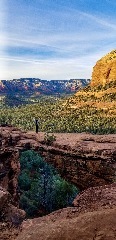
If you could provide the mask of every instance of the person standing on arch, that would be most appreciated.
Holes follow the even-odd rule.
[[[38,133],[38,119],[35,119],[36,129],[36,133]]]

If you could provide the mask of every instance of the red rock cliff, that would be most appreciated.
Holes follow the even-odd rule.
[[[105,85],[105,84],[116,80],[116,50],[115,50],[113,51],[112,51],[105,56],[103,57],[98,61],[97,62],[93,69],[92,78],[91,84],[90,85],[92,86]]]

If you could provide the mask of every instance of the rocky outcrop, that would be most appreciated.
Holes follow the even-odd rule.
[[[11,239],[15,239],[18,234],[20,230],[20,225],[24,219],[26,214],[25,215],[25,211],[22,210],[17,207],[14,206],[14,200],[9,192],[5,189],[1,187],[0,188],[0,239],[3,240]]]
[[[44,133],[37,134],[33,132],[24,132],[20,130],[10,127],[0,127],[2,141],[0,156],[1,154],[1,185],[7,189],[13,196],[15,199],[17,196],[16,192],[17,182],[17,177],[19,170],[19,162],[18,160],[20,151],[23,151],[29,149],[34,149],[43,156],[46,161],[54,166],[58,170],[62,177],[73,183],[82,190],[94,186],[103,185],[114,182],[115,178],[115,163],[116,151],[115,147],[116,143],[116,136],[112,134],[113,135],[105,135],[79,134],[55,134],[56,140],[51,146],[47,146],[44,142]]]
[[[13,199],[9,192],[5,189],[1,187],[0,188],[0,214],[1,218],[0,220],[11,223],[15,225],[19,225],[21,223],[25,216],[25,212],[23,210],[19,209],[12,204],[14,204]]]
[[[91,87],[102,85],[104,86],[106,84],[112,81],[115,81],[116,79],[116,50],[115,50],[113,51],[112,51],[105,56],[103,57],[98,61],[97,62],[93,69],[92,78],[91,84],[90,82]]]
[[[33,240],[63,240],[61,239],[68,240],[73,240],[77,239],[86,240],[112,240],[116,239],[116,231],[115,233],[116,228],[115,224],[116,212],[116,184],[112,184],[107,186],[88,189],[78,196],[78,200],[74,201],[75,207],[62,209],[52,213],[44,217],[34,219],[30,220],[24,221],[22,225],[22,231],[18,236],[17,240],[22,240],[26,239]]]
[[[86,190],[77,195],[78,196],[74,199],[73,204],[74,207],[78,207],[78,212],[84,213],[85,212],[89,211],[89,212],[97,210],[100,210],[102,208],[114,208],[112,207],[116,206],[116,183],[114,183],[110,185],[101,186],[97,187],[89,188]]]
[[[0,186],[7,190],[11,195],[14,201],[14,205],[17,206],[18,202],[17,184],[17,181],[20,170],[19,156],[19,152],[16,150],[7,146],[3,147],[1,147],[0,154]]]
[[[8,202],[9,202],[10,196],[9,192],[8,192],[0,186],[0,213],[4,207],[4,205],[5,207]]]
[[[19,156],[19,151],[13,148],[13,146],[11,147],[12,143],[10,134],[9,130],[5,129],[7,130],[5,131],[0,132],[0,239],[2,240],[11,239],[15,239],[19,231],[19,227],[26,214],[23,210],[19,209],[18,203],[19,201],[19,197],[17,189],[18,185],[18,176],[20,171]]]
[[[33,240],[63,240],[76,240],[74,239],[88,240],[92,239],[93,240],[114,240],[116,239],[115,230],[115,221],[116,215],[114,211],[116,208],[112,209],[97,211],[90,213],[88,212],[79,216],[80,217],[75,217],[70,219],[60,218],[60,219],[53,222],[54,221],[49,221],[47,220],[42,222],[38,224],[33,224],[29,226],[29,228],[24,231],[18,236],[17,240],[26,240],[24,239]],[[56,218],[57,220],[57,215]]]

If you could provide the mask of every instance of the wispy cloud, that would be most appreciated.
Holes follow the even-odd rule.
[[[99,57],[115,48],[116,34],[116,18],[114,14],[108,15],[106,10],[100,13],[90,9],[87,7],[86,1],[78,1],[78,4],[73,0],[69,6],[68,1],[66,2],[59,0],[58,4],[54,3],[50,0],[48,0],[46,5],[44,1],[34,0],[27,5],[26,1],[21,0],[17,2],[16,0],[9,0],[7,3],[7,8],[4,7],[4,16],[6,12],[6,19],[2,16],[4,27],[2,27],[2,33],[0,40],[0,46],[2,47],[0,51],[0,58],[2,62],[7,65],[6,69],[0,73],[0,78],[7,78],[22,77],[27,75],[50,79],[55,79],[59,77],[60,79],[67,78],[72,78],[74,74],[78,78],[91,77],[92,66],[93,66]],[[105,6],[111,7],[111,5],[104,0],[102,1],[107,5]],[[83,10],[80,4],[79,3],[83,2]],[[88,0],[91,4],[92,0]]]

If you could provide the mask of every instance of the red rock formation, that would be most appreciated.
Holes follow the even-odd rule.
[[[4,175],[1,181],[2,186],[11,192],[15,197],[16,193],[17,177],[19,170],[19,160],[18,162],[19,151],[29,149],[33,149],[37,151],[41,154],[48,163],[50,163],[56,167],[61,175],[69,181],[75,184],[82,190],[87,188],[91,186],[95,186],[102,185],[113,182],[115,177],[115,161],[116,151],[115,147],[116,141],[116,136],[112,134],[113,135],[98,135],[100,136],[89,134],[56,134],[56,141],[51,145],[53,146],[48,146],[43,143],[44,133],[39,133],[38,135],[33,132],[23,132],[14,128],[6,127],[0,128],[1,132],[2,142],[1,153],[0,153],[3,160],[1,162],[1,175],[4,169]]]
[[[8,191],[7,192],[5,188],[0,187],[0,239],[2,240],[11,239],[12,236],[14,240],[14,236],[15,236],[15,238],[19,231],[19,227],[22,221],[25,217],[25,211],[22,210],[17,207],[14,206],[14,200]]]
[[[103,57],[98,61],[97,62],[93,69],[92,78],[92,80],[90,84],[93,88],[93,86],[105,85],[105,84],[110,82],[116,80],[116,50],[115,50],[113,51],[112,51],[105,56]]]
[[[22,221],[25,217],[25,212],[22,210],[18,208],[19,203],[19,198],[17,190],[18,180],[18,176],[20,171],[19,156],[19,151],[13,148],[13,141],[14,141],[10,134],[9,130],[5,127],[4,130],[0,132],[0,239],[3,240],[10,239],[18,234],[18,228],[14,228],[14,226],[18,227],[21,223]],[[15,134],[15,138],[16,140],[16,136]]]
[[[90,134],[56,134],[56,141],[50,146],[46,146],[43,141],[44,137],[43,133],[36,134],[32,132],[27,133],[12,127],[0,127],[1,148],[0,151],[0,185],[6,189],[1,188],[0,195],[1,210],[2,221],[5,220],[5,222],[0,222],[1,238],[3,240],[9,239],[16,240],[16,235],[19,234],[18,240],[28,239],[31,240],[40,240],[55,239],[59,240],[66,239],[72,240],[77,238],[83,240],[97,239],[102,240],[115,240],[115,214],[116,196],[114,194],[116,189],[115,184],[95,188],[91,188],[83,192],[75,199],[74,204],[75,207],[63,209],[55,212],[45,217],[29,220],[23,223],[23,231],[19,235],[20,229],[9,227],[10,223],[17,225],[21,222],[25,215],[24,211],[18,209],[16,206],[18,206],[17,179],[20,170],[19,159],[19,154],[21,150],[34,149],[44,156],[45,160],[55,166],[63,177],[74,183],[82,189],[85,189],[91,186],[105,185],[107,183],[113,182],[115,177],[115,155],[116,135],[103,135],[98,136]]]
[[[11,148],[5,146],[5,147],[1,148],[0,153],[0,186],[1,186],[7,190],[12,196],[12,197],[14,200],[14,204],[17,205],[18,203],[17,185],[17,181],[20,170],[19,156],[19,152],[18,151]]]
[[[114,184],[108,185],[97,187],[89,188],[86,190],[77,195],[77,196],[73,202],[73,206],[76,207],[78,207],[78,212],[85,213],[83,212],[99,210],[102,208],[106,208],[104,207],[110,208],[114,208],[112,207],[116,206],[116,183],[112,183]]]

